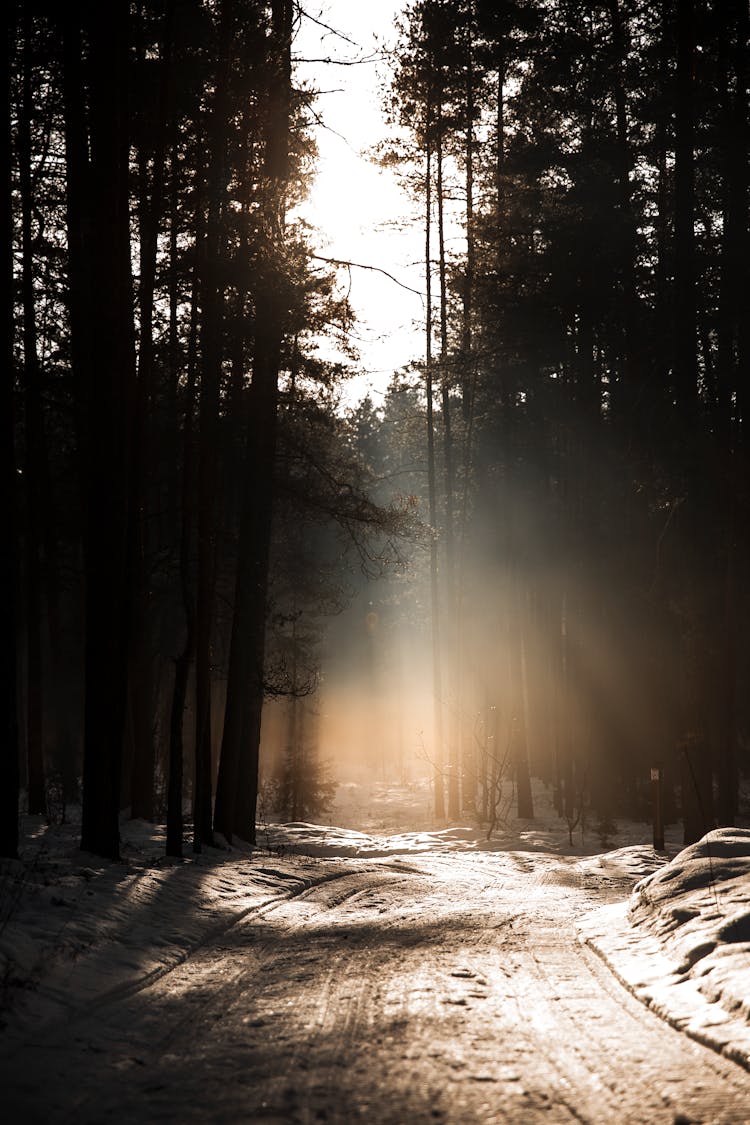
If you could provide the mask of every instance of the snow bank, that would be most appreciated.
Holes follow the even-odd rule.
[[[632,992],[675,1026],[750,1068],[750,830],[727,828],[713,831],[635,886],[628,902],[602,908],[581,923],[581,937],[599,953]]]

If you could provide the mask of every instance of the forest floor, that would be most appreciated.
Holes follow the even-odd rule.
[[[75,824],[53,827],[28,819],[21,860],[0,867],[0,962],[3,1010],[0,1037],[0,1105],[4,1122],[157,1122],[372,1123],[471,1122],[750,1125],[750,831],[722,830],[680,853],[673,837],[666,855],[653,852],[648,825],[623,824],[609,849],[591,834],[571,846],[543,791],[537,793],[535,821],[506,820],[490,842],[474,825],[432,828],[426,788],[352,784],[340,790],[332,825],[267,825],[255,851],[211,849],[181,862],[164,860],[162,831],[123,820],[123,863],[110,865],[78,850]]]

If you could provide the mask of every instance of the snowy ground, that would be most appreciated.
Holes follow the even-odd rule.
[[[164,860],[162,832],[144,824],[123,821],[123,864],[107,864],[78,850],[76,826],[49,828],[38,820],[28,822],[23,858],[0,867],[1,1082],[11,1121],[369,1121],[645,1122],[750,1124],[750,1077],[730,1059],[750,1070],[750,831],[724,830],[679,853],[676,838],[667,843],[672,862],[652,850],[648,825],[622,825],[606,852],[592,831],[573,845],[540,791],[535,822],[507,821],[489,842],[474,826],[432,827],[426,788],[349,785],[341,788],[333,825],[266,825],[256,851],[213,851],[178,862]]]

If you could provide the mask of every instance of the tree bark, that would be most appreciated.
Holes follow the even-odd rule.
[[[619,407],[629,424],[633,426],[632,411],[640,399],[639,391],[640,367],[636,354],[638,313],[638,299],[635,273],[636,261],[635,221],[633,216],[630,170],[632,163],[628,134],[626,92],[624,74],[626,47],[620,0],[608,0],[615,59],[613,87],[615,104],[617,149],[617,174],[619,190],[619,218],[621,225],[621,235],[617,266],[619,270],[622,299],[621,325],[623,361],[622,384]]]
[[[677,0],[676,18],[677,54],[675,126],[675,193],[674,197],[675,265],[674,388],[678,407],[689,429],[694,421],[697,408],[697,304],[694,218],[695,214],[695,71],[696,59],[695,0]]]
[[[526,659],[523,612],[520,577],[516,575],[514,582],[515,588],[513,599],[515,604],[511,608],[510,652],[511,670],[511,720],[512,724],[511,739],[511,758],[516,780],[517,814],[519,818],[532,819],[534,814],[528,755],[526,701],[527,692],[526,673]]]
[[[226,704],[214,825],[230,839],[234,834],[254,843],[264,679],[266,615],[278,418],[278,385],[285,320],[282,267],[291,104],[291,74],[292,0],[275,0],[272,4],[270,76],[264,142],[264,188],[261,258],[255,304],[255,334],[252,384],[249,399],[250,415],[246,429],[245,471]]]
[[[656,253],[655,272],[655,321],[659,328],[656,338],[655,371],[656,394],[661,403],[667,398],[669,385],[669,371],[672,358],[670,343],[673,325],[673,311],[668,283],[669,233],[669,201],[667,160],[668,140],[668,128],[666,108],[658,116],[656,127],[657,209],[655,228]],[[668,34],[669,28],[671,0],[662,0],[658,68],[660,97],[666,106],[668,102],[669,70]]]
[[[741,241],[739,259],[741,271],[736,279],[740,293],[747,293],[750,282],[750,231],[748,222],[750,129],[748,122],[748,86],[750,79],[750,14],[747,3],[738,0],[738,13],[735,63],[736,85],[735,104],[738,129],[737,143],[740,154],[740,161],[738,165],[738,193],[741,197],[741,217],[738,225]],[[750,437],[750,321],[744,314],[740,319],[737,339],[736,386],[738,407],[737,413],[739,420],[737,442],[742,451],[741,458],[743,465],[747,466],[746,455]]]
[[[728,20],[720,19],[720,35],[723,172],[723,221],[717,335],[716,416],[720,446],[727,450],[734,446],[737,436],[741,387],[737,375],[740,337],[748,272],[746,257],[748,244],[748,9],[744,0],[732,0],[727,6]]]
[[[207,173],[208,211],[202,267],[201,387],[199,413],[198,488],[197,534],[198,538],[198,560],[196,624],[196,755],[193,811],[194,821],[194,851],[201,852],[203,843],[212,844],[212,737],[211,650],[216,578],[217,486],[216,446],[218,435],[222,354],[222,336],[224,287],[221,263],[224,242],[223,217],[227,180],[226,153],[229,106],[228,91],[231,62],[234,0],[222,0],[219,10],[218,51],[215,92],[208,139],[209,161]]]
[[[436,201],[437,205],[440,300],[440,332],[441,406],[443,441],[444,489],[445,582],[447,635],[447,651],[451,653],[452,687],[454,694],[457,687],[456,652],[458,603],[456,587],[455,544],[453,509],[455,487],[450,389],[448,366],[448,322],[446,257],[445,253],[443,120],[441,91],[436,109]],[[448,815],[455,820],[460,814],[459,739],[458,708],[455,696],[449,718],[448,775]]]
[[[2,197],[0,201],[2,228],[2,268],[6,281],[2,336],[3,373],[0,387],[0,520],[8,533],[0,558],[0,857],[17,858],[19,837],[19,758],[17,708],[17,521],[16,476],[14,426],[14,394],[15,370],[13,351],[14,325],[12,294],[13,280],[12,147],[11,124],[11,62],[15,49],[17,4],[11,1],[5,8],[0,79],[2,98],[2,146],[0,150],[0,167],[2,171]]]
[[[121,765],[127,694],[127,631],[130,585],[128,579],[128,460],[132,422],[135,361],[129,219],[127,84],[129,31],[129,6],[126,0],[115,0],[105,8],[85,5],[89,35],[89,96],[91,131],[91,301],[89,318],[92,362],[85,388],[86,433],[85,556],[86,600],[85,717],[82,822],[82,848],[110,858],[118,858]]]
[[[196,171],[195,236],[196,242],[187,361],[187,380],[183,426],[182,461],[181,514],[179,541],[179,564],[180,590],[185,622],[185,633],[182,650],[176,660],[172,702],[170,714],[169,771],[167,802],[167,855],[182,856],[183,815],[182,810],[184,757],[183,725],[190,670],[195,652],[196,625],[195,616],[195,594],[192,581],[191,550],[193,541],[194,513],[193,501],[196,473],[195,425],[199,282],[198,251],[203,235],[202,172],[200,166]],[[176,205],[172,214],[172,266],[176,269],[177,240],[175,231]],[[173,383],[177,382],[176,336],[172,349]],[[170,316],[172,330],[176,333],[176,306]],[[172,301],[176,305],[176,292],[173,285]],[[176,177],[176,167],[173,159],[172,175]]]
[[[18,154],[21,207],[23,336],[24,371],[26,516],[24,531],[25,555],[27,792],[29,813],[38,815],[46,813],[44,753],[44,722],[45,702],[42,660],[43,600],[41,557],[41,507],[44,448],[40,368],[37,339],[32,232],[32,152],[31,129],[32,101],[32,16],[26,4],[23,17],[22,94],[18,125]]]
[[[80,4],[71,3],[62,6],[60,15],[63,59],[62,76],[65,143],[66,187],[67,284],[66,294],[70,332],[71,362],[74,391],[74,414],[78,473],[82,492],[84,488],[86,439],[85,428],[85,389],[90,381],[91,347],[89,312],[93,298],[90,253],[93,234],[91,224],[90,195],[89,143],[82,47],[82,8]]]
[[[464,619],[465,593],[465,557],[470,480],[472,471],[477,365],[473,352],[473,327],[476,268],[476,241],[474,227],[474,179],[475,137],[474,132],[475,102],[472,29],[468,32],[466,89],[466,131],[464,151],[465,168],[466,224],[466,263],[463,293],[462,352],[462,411],[465,430],[463,443],[461,504],[458,536],[459,540],[457,584],[457,689],[458,751],[461,773],[461,807],[470,812],[475,809],[477,784],[476,763],[470,732],[466,729],[464,699],[465,690],[464,671],[466,660],[467,632]]]
[[[147,489],[150,464],[150,449],[148,419],[155,378],[153,318],[158,236],[164,209],[164,180],[165,142],[171,70],[172,42],[175,0],[169,0],[165,5],[159,65],[159,94],[155,110],[154,141],[152,150],[141,137],[138,156],[139,188],[140,280],[138,294],[140,331],[134,421],[130,507],[133,514],[131,526],[132,621],[130,634],[129,695],[133,749],[131,784],[131,816],[151,820],[154,814],[154,772],[155,760],[154,727],[155,696],[151,628],[151,609],[147,530]],[[151,176],[147,171],[151,159]]]
[[[426,119],[425,228],[425,271],[426,293],[425,360],[428,484],[428,502],[430,526],[430,570],[433,694],[433,761],[434,813],[436,818],[443,819],[445,815],[445,799],[443,769],[444,757],[442,648],[438,558],[437,491],[435,445],[432,334],[432,263],[431,259],[432,195],[431,107],[428,99]]]

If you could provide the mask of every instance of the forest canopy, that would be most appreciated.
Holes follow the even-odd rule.
[[[254,842],[262,755],[275,739],[284,807],[295,820],[331,795],[317,756],[330,734],[315,702],[340,688],[369,720],[380,766],[402,767],[404,716],[416,695],[429,701],[421,751],[433,777],[435,817],[494,816],[498,784],[512,778],[521,816],[533,816],[530,775],[545,779],[569,824],[589,806],[603,823],[647,810],[651,769],[664,774],[669,815],[682,815],[686,841],[734,820],[748,755],[748,564],[748,0],[421,0],[404,8],[387,55],[380,162],[402,175],[419,217],[413,233],[423,254],[424,320],[421,354],[405,356],[381,403],[342,408],[339,387],[358,363],[347,291],[298,209],[315,171],[315,128],[326,116],[294,64],[294,38],[305,13],[293,0],[115,0],[111,3],[19,1],[5,5],[3,202],[6,287],[2,492],[8,548],[2,555],[2,712],[0,852],[16,854],[21,793],[30,814],[50,815],[52,794],[81,803],[83,848],[117,858],[120,814],[167,820],[167,852],[180,856],[188,817],[196,851],[220,836]],[[325,337],[335,337],[344,359],[330,361]]]

